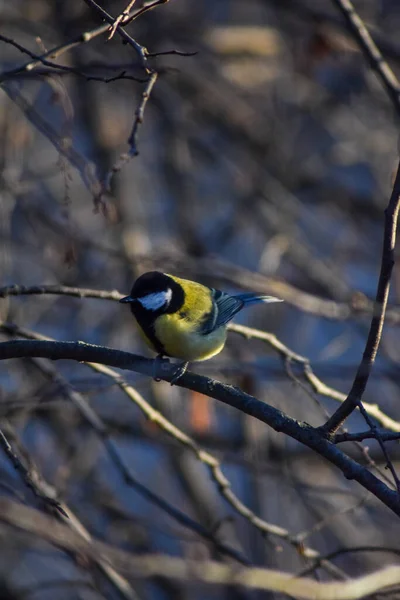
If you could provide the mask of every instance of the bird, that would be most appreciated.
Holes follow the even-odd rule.
[[[158,271],[151,271],[143,274],[136,279],[128,296],[121,298],[119,302],[128,303],[138,325],[139,333],[149,348],[157,353],[157,360],[162,360],[164,356],[182,360],[170,381],[171,385],[175,384],[185,372],[190,362],[207,360],[221,352],[225,344],[227,335],[227,325],[240,310],[249,305],[260,303],[269,303],[282,302],[280,298],[256,293],[244,293],[232,295],[196,282]]]

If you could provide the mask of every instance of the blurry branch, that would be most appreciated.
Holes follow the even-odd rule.
[[[253,338],[265,342],[286,360],[297,363],[302,366],[304,378],[316,393],[340,402],[345,402],[347,395],[327,385],[314,373],[309,359],[293,351],[273,334],[244,326],[231,323],[228,327],[230,331],[249,339]],[[14,285],[0,287],[0,298],[11,296],[51,294],[70,296],[80,298],[93,298],[117,301],[124,295],[116,290],[98,290],[56,285],[26,286]],[[384,427],[397,432],[400,428],[400,422],[393,419],[384,413],[377,404],[363,403],[365,410]]]
[[[150,422],[158,425],[160,429],[185,447],[190,449],[195,455],[198,460],[208,467],[211,477],[215,482],[222,496],[235,511],[247,520],[263,534],[270,534],[285,540],[306,558],[315,558],[319,556],[318,551],[304,545],[304,540],[299,540],[286,529],[267,522],[256,515],[239,499],[233,491],[230,482],[223,473],[218,459],[200,447],[191,437],[174,425],[158,411],[153,408],[137,391],[122,378],[120,374],[108,367],[101,364],[87,362],[83,363],[93,370],[113,380],[118,386],[141,411]],[[105,444],[110,457],[122,473],[128,484],[132,479],[130,472],[123,463],[109,437],[105,426],[97,415],[79,393],[71,389],[70,385],[63,379],[61,375],[46,368],[47,372],[60,387],[93,428]],[[50,340],[51,339],[18,327],[12,326],[8,331],[14,335],[21,335],[30,339]],[[340,578],[344,577],[343,571],[328,563],[321,565],[333,575]],[[0,330],[8,330],[6,325],[0,325]],[[210,540],[218,547],[216,540],[209,536]]]
[[[79,554],[89,560],[103,560],[112,562],[118,569],[129,574],[133,578],[148,578],[159,576],[182,581],[197,582],[218,585],[240,586],[245,588],[275,591],[306,600],[358,600],[383,589],[400,583],[400,567],[393,565],[371,574],[344,582],[335,582],[321,583],[311,579],[294,577],[292,574],[270,569],[231,566],[211,561],[189,561],[164,555],[133,555],[92,538],[89,542],[84,540],[62,524],[32,509],[3,497],[0,501],[0,520],[22,531],[43,539],[61,549]]]
[[[318,406],[324,415],[326,419],[330,416],[328,411],[320,401],[315,392],[316,391],[310,390],[294,371],[292,367],[292,363],[289,359],[285,359],[284,364],[288,377],[308,395]],[[392,480],[386,474],[385,470],[381,468],[371,456],[369,449],[369,447],[358,441],[353,441],[352,444],[360,451],[366,462],[367,467],[375,471],[380,478],[391,487],[393,484]],[[348,432],[345,428],[341,427],[340,432]],[[367,414],[363,406],[363,413],[364,417]],[[333,443],[336,443],[332,440]]]
[[[109,191],[113,175],[121,169],[125,163],[133,157],[138,155],[137,142],[138,130],[143,121],[145,108],[158,76],[158,72],[149,66],[146,59],[158,53],[149,54],[146,48],[140,44],[121,27],[120,23],[130,22],[149,10],[161,4],[165,4],[169,0],[155,0],[135,12],[131,12],[134,2],[130,2],[126,9],[115,19],[110,15],[94,0],[84,0],[90,7],[98,12],[102,19],[109,24],[84,33],[66,44],[57,47],[41,55],[32,52],[14,40],[5,36],[0,36],[0,41],[12,45],[20,51],[29,55],[32,61],[20,67],[0,74],[0,84],[3,83],[3,88],[12,100],[18,104],[32,124],[38,128],[61,153],[60,147],[66,146],[63,153],[79,171],[86,185],[92,193],[96,208],[103,207],[102,196],[105,191]],[[135,113],[135,117],[130,136],[128,140],[129,148],[128,152],[121,155],[106,177],[104,184],[100,185],[96,180],[96,187],[89,180],[95,178],[93,167],[91,176],[87,171],[89,164],[86,160],[84,167],[78,165],[76,158],[77,153],[70,147],[72,143],[68,139],[68,144],[37,114],[32,118],[33,110],[23,98],[18,90],[5,82],[31,71],[41,64],[55,70],[56,73],[69,73],[108,83],[118,79],[127,79],[140,80],[123,72],[113,77],[107,78],[92,76],[88,76],[82,71],[47,60],[47,56],[54,58],[76,46],[87,42],[109,30],[110,34],[109,39],[117,31],[124,41],[134,49],[138,57],[140,64],[146,75],[145,81],[146,85]],[[181,55],[186,54],[173,50],[169,52]]]
[[[105,299],[118,301],[124,296],[116,290],[111,291],[87,289],[74,287],[55,285],[26,286],[12,285],[0,288],[0,297],[3,298],[8,296],[46,294],[64,295],[81,298],[89,297],[92,298]]]
[[[51,510],[57,509],[59,518],[73,531],[87,541],[91,541],[91,537],[89,533],[65,503],[56,500],[57,493],[53,486],[44,480],[29,456],[29,469],[25,467],[22,461],[11,446],[7,438],[2,430],[0,430],[0,445],[11,461],[15,469],[19,471],[25,483],[41,501],[43,501],[45,506]],[[134,592],[129,583],[120,575],[115,570],[108,561],[104,561],[99,557],[97,561],[99,567],[114,586],[118,589],[122,596],[128,600],[137,600],[137,596]],[[2,427],[6,429],[8,436],[16,439],[16,434],[8,424]]]
[[[95,199],[98,199],[101,191],[101,185],[96,175],[94,164],[90,162],[72,147],[72,142],[70,138],[64,138],[47,122],[23,96],[16,85],[12,83],[6,83],[1,87],[10,98],[22,111],[29,122],[39,131],[45,136],[61,155],[65,157],[78,171],[83,181]]]
[[[50,509],[54,509],[64,516],[69,517],[58,501],[43,490],[40,490],[36,483],[40,477],[36,469],[30,465],[30,469],[26,467],[20,457],[16,454],[16,450],[12,448],[12,447],[3,430],[7,427],[4,423],[3,425],[3,429],[0,429],[0,446],[9,459],[15,470],[19,472],[26,485],[34,494],[38,498]],[[8,426],[9,433],[12,432]]]
[[[263,534],[270,534],[285,540],[306,558],[311,558],[319,554],[316,550],[304,545],[303,541],[299,541],[296,536],[291,534],[288,530],[270,523],[259,517],[244,504],[233,491],[229,479],[223,474],[219,460],[210,453],[200,447],[190,436],[174,425],[164,416],[150,405],[137,391],[134,387],[130,385],[115,371],[106,366],[93,363],[84,363],[89,367],[113,380],[120,388],[141,411],[150,422],[157,425],[160,429],[185,447],[192,451],[198,460],[208,468],[210,475],[216,484],[220,493],[227,503],[239,514],[246,519]],[[327,571],[336,576],[343,577],[342,571],[328,563],[322,565]]]
[[[286,361],[298,363],[302,366],[304,377],[314,391],[318,394],[341,402],[345,402],[347,395],[327,385],[314,373],[309,359],[293,351],[284,344],[273,334],[237,324],[230,324],[228,327],[230,331],[243,336],[248,339],[252,338],[257,339],[266,343],[279,353]],[[391,418],[382,411],[377,404],[363,403],[363,405],[368,414],[374,418],[386,428],[398,432],[400,429],[400,423]],[[368,437],[375,437],[373,434]]]
[[[323,25],[328,24],[330,34],[330,28],[334,36],[333,30],[340,30],[341,34],[346,35],[346,41],[348,46],[347,40],[354,40],[354,35],[348,35],[348,26],[345,31],[346,24],[343,23],[342,17],[337,15],[328,9],[325,9],[321,3],[315,3],[314,1],[286,0],[280,4],[278,8],[284,11],[288,11],[292,14],[294,13],[300,17],[318,25]],[[373,36],[376,42],[386,55],[397,60],[400,58],[400,49],[397,43],[392,40],[373,23],[369,24],[369,29],[373,31]],[[356,47],[360,48],[357,39],[355,42]]]
[[[184,527],[195,533],[213,545],[217,551],[243,564],[248,564],[247,559],[236,549],[218,540],[216,534],[210,531],[167,502],[164,498],[151,491],[145,486],[137,481],[123,460],[108,433],[106,426],[80,393],[74,390],[71,386],[51,364],[44,364],[38,359],[32,358],[36,367],[47,377],[51,378],[61,391],[73,404],[93,429],[106,448],[109,457],[124,479],[126,484],[134,487],[136,491],[166,513]],[[183,437],[186,435],[170,423],[159,414],[159,420],[152,413],[157,413],[136,391],[133,387],[128,385],[119,374],[104,365],[85,362],[86,366],[112,379],[128,396],[134,402],[137,394],[138,400],[137,404],[150,420],[157,422],[161,429],[160,421],[165,420],[165,430],[174,430]],[[32,339],[51,340],[34,332],[12,326],[0,325],[0,329],[11,335],[17,334]],[[290,534],[283,529],[271,525],[272,533],[279,531],[286,533],[289,539]],[[342,572],[332,565],[331,573],[337,576],[342,576]],[[310,549],[310,558],[318,557],[318,552]],[[326,569],[330,566],[327,562]]]
[[[321,433],[328,437],[334,434],[347,418],[361,402],[377,353],[384,324],[386,307],[390,288],[390,279],[395,262],[394,255],[398,214],[400,205],[400,162],[389,203],[385,211],[385,223],[380,273],[376,297],[376,310],[372,318],[364,353],[349,394],[345,401],[320,429]]]
[[[396,514],[400,517],[400,504],[397,493],[392,490],[365,468],[347,456],[325,437],[321,431],[312,427],[306,423],[297,421],[282,412],[233,386],[224,384],[213,379],[188,372],[177,381],[178,386],[193,390],[220,401],[267,424],[275,430],[289,436],[308,447],[339,468],[347,479],[356,481],[379,499]],[[0,343],[0,360],[12,358],[35,357],[49,358],[53,360],[68,359],[83,362],[92,362],[137,372],[153,377],[155,368],[157,368],[156,377],[170,382],[174,375],[176,368],[175,364],[163,363],[161,368],[155,361],[133,354],[105,347],[78,342],[58,342],[23,340],[15,340]]]
[[[4,82],[11,79],[18,79],[20,75],[27,77],[35,76],[35,72],[38,76],[63,75],[77,75],[84,78],[88,81],[93,80],[108,83],[115,80],[122,79],[128,79],[143,83],[147,81],[139,78],[127,75],[124,70],[118,75],[109,78],[92,75],[89,72],[69,66],[62,65],[48,60],[42,56],[31,51],[14,40],[5,36],[0,34],[0,41],[13,46],[31,58],[39,62],[44,66],[49,68],[45,70],[36,69],[33,73],[32,71],[15,74],[15,70],[5,71],[0,74],[0,85]],[[111,65],[103,65],[103,68],[112,69],[115,71],[118,67]],[[100,65],[96,65],[96,69],[99,69]]]
[[[25,73],[30,73],[34,70],[49,57],[54,59],[76,47],[84,44],[107,32],[110,25],[106,24],[82,33],[65,43],[51,49],[29,62],[12,70],[10,70],[0,74],[0,83],[3,78],[11,79]],[[22,47],[22,51],[26,52],[26,48]],[[3,42],[7,39],[3,37]],[[29,51],[28,54],[32,55]]]
[[[334,320],[347,320],[351,318],[372,315],[374,311],[374,303],[361,292],[354,292],[349,302],[338,302],[317,296],[304,291],[283,280],[254,272],[244,268],[240,268],[225,261],[209,256],[191,261],[190,257],[181,255],[169,255],[153,253],[152,255],[143,255],[134,257],[135,266],[140,270],[152,268],[156,268],[171,272],[178,269],[181,275],[194,275],[216,279],[241,288],[277,296],[282,298],[286,302],[305,313]],[[49,285],[29,286],[12,285],[0,287],[0,297],[11,295],[40,294],[60,294],[78,297],[87,297],[117,300],[123,295],[115,291],[110,292],[90,289],[72,288],[60,285]],[[400,308],[395,305],[388,308],[386,321],[394,325],[400,325]]]
[[[331,560],[336,558],[345,554],[368,552],[383,553],[388,553],[400,556],[400,552],[399,548],[394,548],[374,546],[359,546],[351,548],[342,548],[332,552],[326,554],[324,558]],[[296,575],[299,577],[303,577],[312,573],[318,566],[318,559],[314,565],[306,568]]]
[[[87,43],[110,30],[110,26],[108,22],[107,23],[88,31],[82,33],[65,43],[49,50],[39,56],[31,52],[24,47],[13,40],[4,36],[0,36],[0,41],[11,43],[22,52],[27,53],[33,60],[21,66],[0,75],[0,83],[5,75],[8,79],[18,75],[24,72],[31,72],[41,64],[48,64],[47,57],[54,59],[69,51],[77,46]],[[127,15],[129,22],[139,17],[144,12],[153,8],[156,3],[151,3],[154,5],[144,7]],[[52,66],[63,69],[71,69],[68,67],[60,67],[60,65],[50,63]],[[126,34],[128,39],[125,40],[131,44],[132,38]],[[168,0],[164,0],[164,2],[157,2],[157,4],[164,3]],[[133,39],[134,45],[136,43]]]
[[[346,20],[348,27],[356,41],[364,53],[373,70],[375,70],[379,76],[399,116],[400,116],[400,85],[394,73],[385,60],[369,33],[362,20],[354,8],[350,0],[332,0],[343,14]]]

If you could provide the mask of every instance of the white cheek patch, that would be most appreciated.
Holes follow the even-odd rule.
[[[145,309],[154,311],[159,309],[164,306],[166,306],[170,303],[172,296],[172,290],[168,288],[167,290],[153,293],[149,294],[137,299],[137,300]]]

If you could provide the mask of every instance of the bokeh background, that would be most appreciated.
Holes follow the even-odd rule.
[[[238,315],[236,322],[274,333],[287,347],[309,359],[318,378],[340,392],[347,393],[362,355],[370,319],[367,309],[375,294],[383,234],[383,212],[389,198],[398,152],[398,120],[389,98],[364,59],[332,2],[252,0],[174,0],[143,15],[125,29],[151,53],[177,50],[192,54],[149,57],[149,65],[160,73],[146,108],[137,143],[139,153],[118,170],[101,202],[93,198],[127,144],[144,87],[144,73],[131,46],[116,34],[108,43],[104,34],[71,48],[53,60],[76,71],[51,74],[45,65],[18,72],[31,58],[0,39],[0,267],[1,285],[56,284],[128,293],[135,278],[145,270],[163,270],[232,292],[240,289],[279,294],[286,303],[254,308]],[[158,552],[198,559],[228,560],[214,545],[183,526],[132,482],[127,482],[94,430],[70,398],[77,392],[102,420],[117,451],[138,481],[253,563],[298,573],[314,562],[282,536],[265,535],[224,500],[204,463],[149,421],[113,380],[76,363],[27,359],[0,364],[0,415],[3,429],[21,459],[41,475],[93,536],[131,552]],[[332,560],[337,572],[320,568],[311,572],[318,579],[353,576],[400,559],[388,551],[356,551],[362,547],[399,548],[399,525],[394,514],[310,450],[245,415],[198,394],[126,372],[123,377],[154,407],[220,460],[236,494],[255,514],[289,532],[322,555],[344,550]],[[127,308],[109,300],[48,295],[0,298],[1,340],[14,336],[7,322],[58,340],[81,340],[147,355]],[[240,387],[298,419],[319,426],[338,406],[337,400],[314,394],[297,363],[287,363],[271,346],[231,333],[223,354],[192,369]],[[2,524],[0,579],[23,598],[124,598],[100,569]],[[102,25],[98,12],[82,1],[17,0],[0,4],[1,33],[38,56]],[[394,308],[384,330],[380,355],[364,397],[394,419],[400,419],[398,319]],[[395,72],[399,70],[400,5],[394,0],[354,2],[373,36]],[[130,581],[139,599],[283,597],[233,589],[180,585],[161,579],[147,583]],[[4,454],[0,456],[0,493],[44,510]],[[386,463],[377,445],[370,441],[362,447],[348,443],[345,451],[365,465],[370,460],[383,469]],[[103,0],[100,5],[115,17],[126,7],[124,2]],[[395,267],[390,303],[399,303],[399,266]],[[347,424],[350,432],[368,429],[356,413]],[[387,444],[394,465],[399,456],[397,443]]]

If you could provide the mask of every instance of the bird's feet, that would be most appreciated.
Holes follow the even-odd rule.
[[[153,367],[153,380],[160,383],[161,379],[158,375],[159,371],[163,369],[165,363],[170,364],[169,359],[165,359],[162,354],[158,354],[154,360]],[[182,376],[186,371],[190,362],[183,361],[182,363],[178,364],[176,369],[170,382],[171,386],[175,384]]]
[[[177,383],[177,381],[181,378],[188,368],[189,362],[185,361],[182,362],[182,363],[178,365],[170,382],[171,386]]]
[[[153,380],[157,382],[161,382],[161,378],[157,376],[157,374],[163,367],[163,363],[168,362],[169,364],[169,359],[164,359],[162,354],[158,354],[154,360],[153,365]]]

